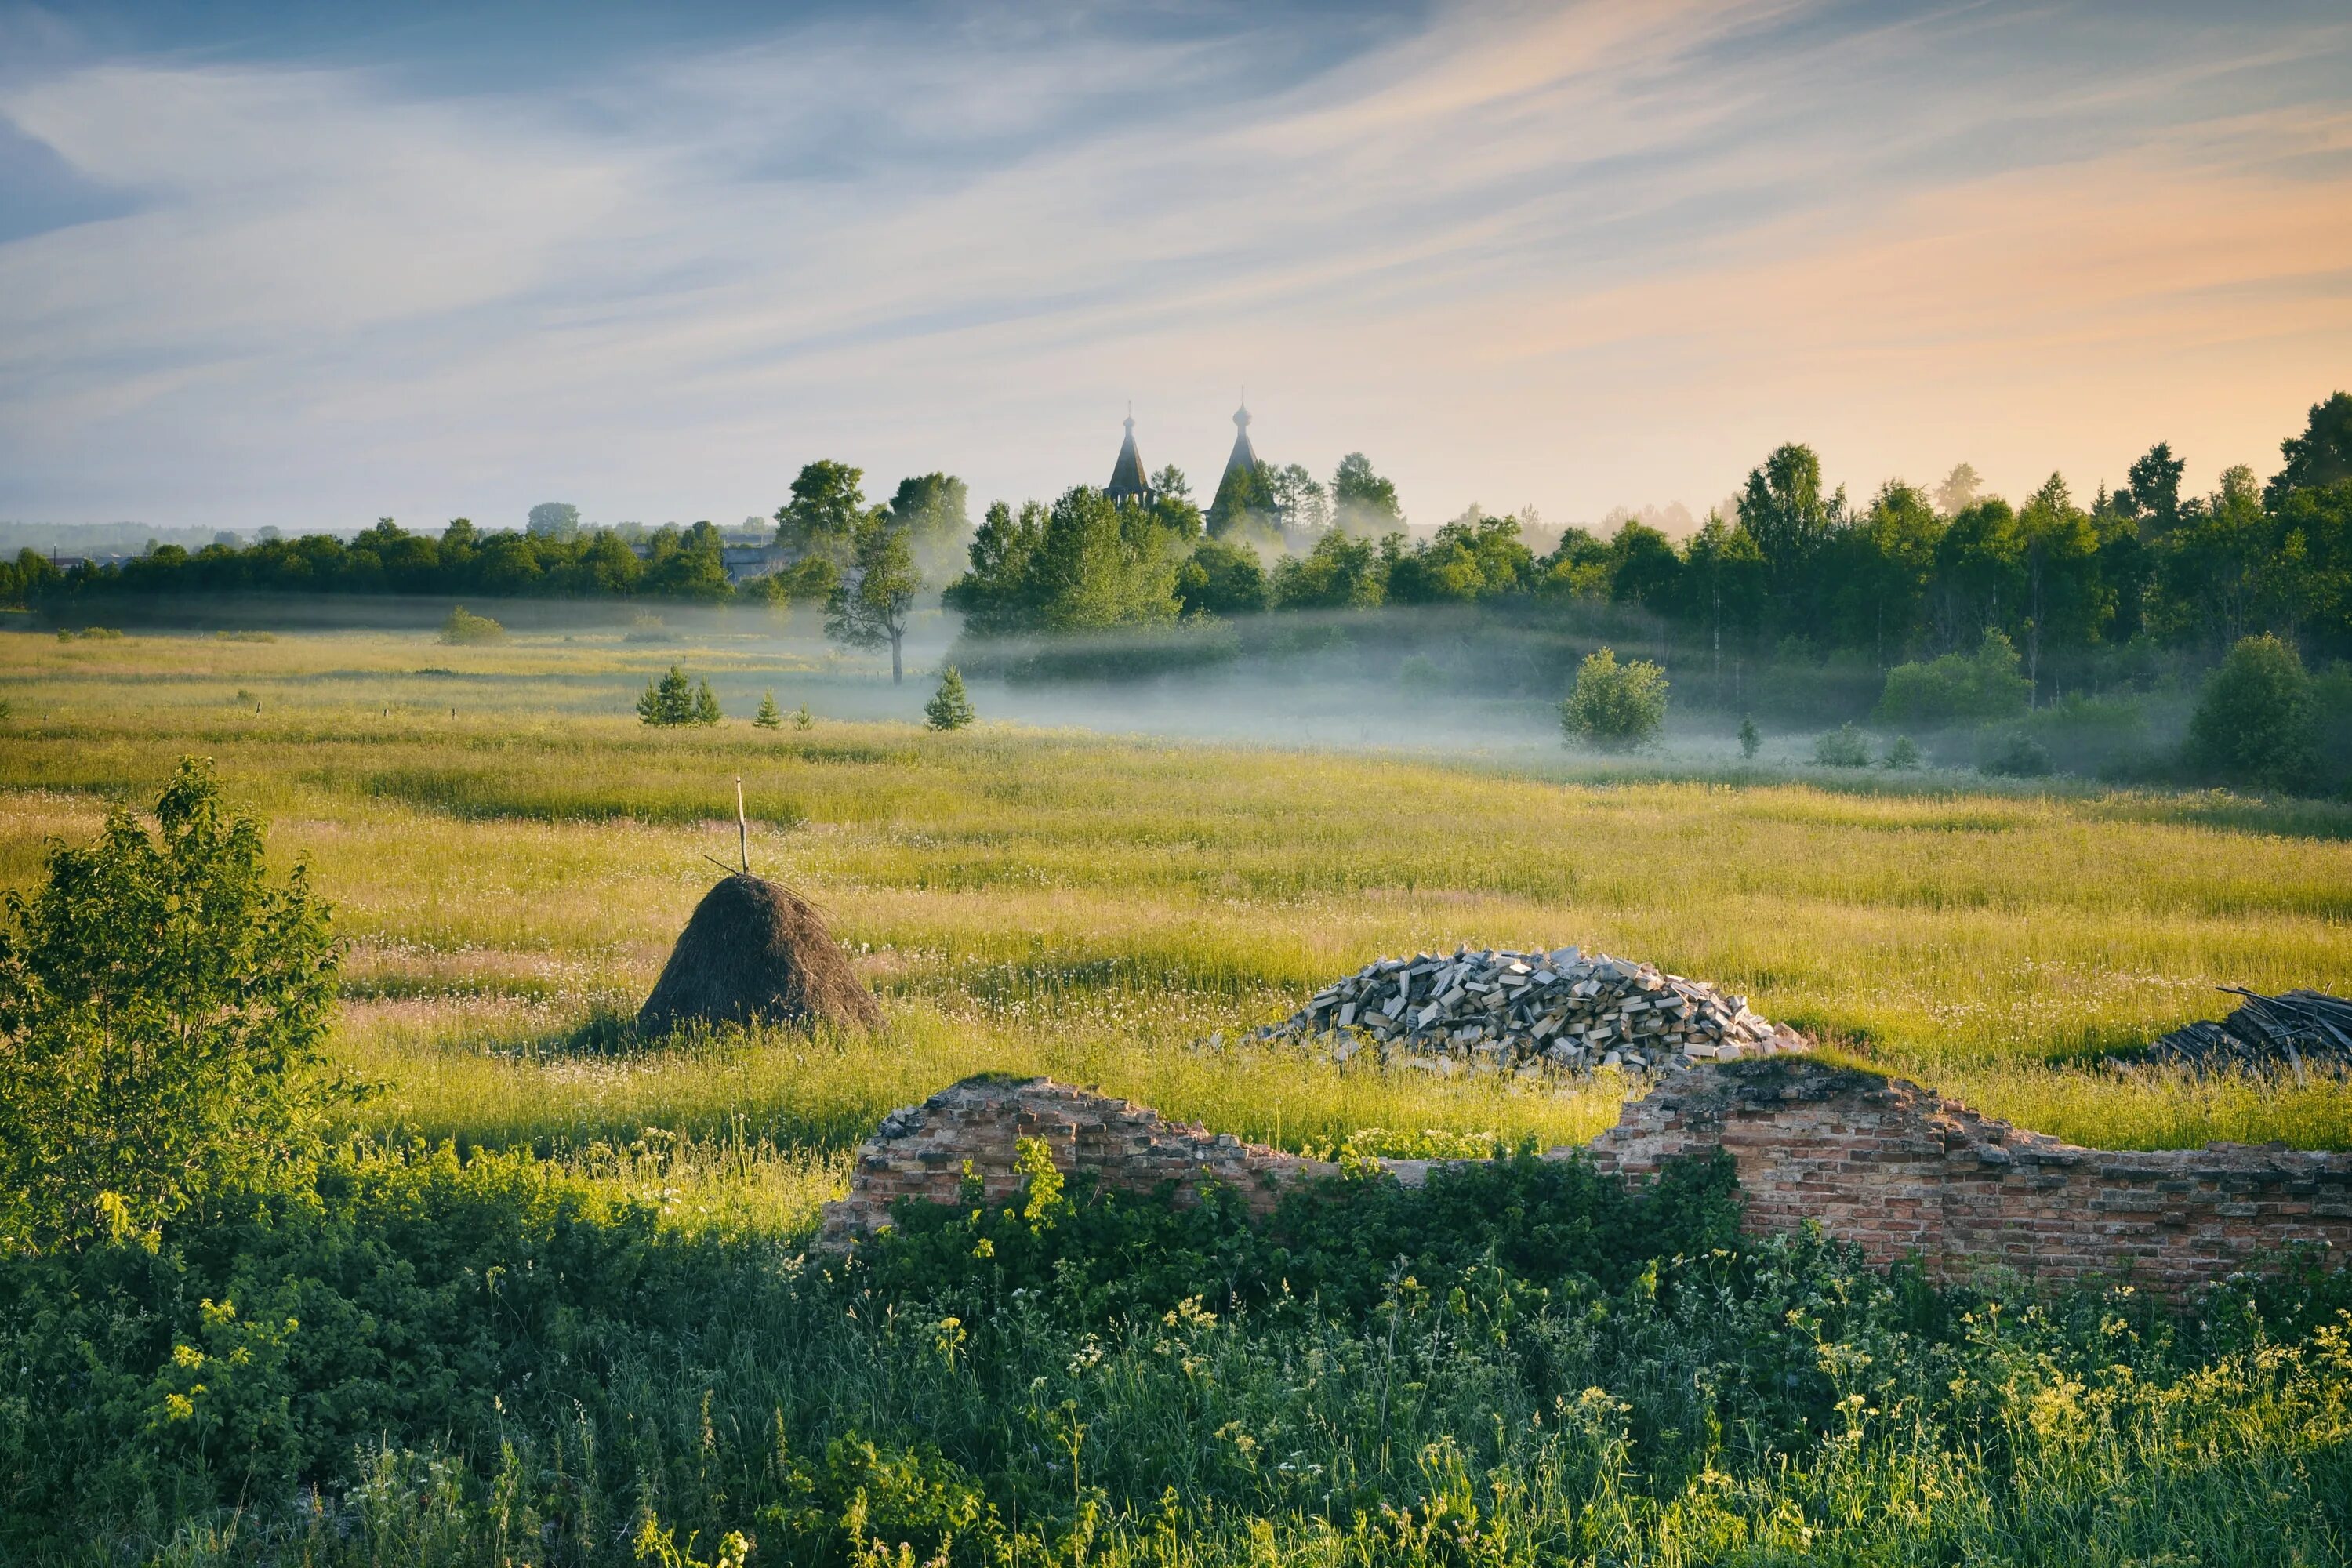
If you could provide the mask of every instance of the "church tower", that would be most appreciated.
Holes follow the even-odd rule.
[[[1140,459],[1134,434],[1135,423],[1131,415],[1124,420],[1124,440],[1115,463],[1109,484],[1105,489],[1104,495],[1115,503],[1133,502],[1139,505],[1149,505],[1151,500],[1150,489]]]
[[[1252,472],[1256,466],[1257,458],[1248,434],[1251,416],[1246,407],[1244,395],[1243,405],[1233,416],[1236,430],[1236,437],[1216,493],[1222,493],[1226,481],[1231,479],[1237,470],[1245,474]]]

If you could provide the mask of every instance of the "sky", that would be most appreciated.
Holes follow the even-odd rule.
[[[1554,524],[1679,501],[1703,515],[1779,442],[1804,440],[1857,498],[1895,476],[1930,485],[1961,459],[2014,498],[2059,470],[2084,495],[2168,439],[2200,489],[2236,462],[2269,475],[2308,405],[2352,382],[2352,12],[2337,4],[1332,4],[711,5],[9,5],[0,0],[0,520],[208,527],[518,526],[535,501],[572,500],[591,521],[735,521],[773,511],[805,461],[856,463],[877,498],[909,472],[960,473],[981,503],[1106,482],[1130,405],[1143,457],[1213,489],[1244,386],[1260,456],[1326,475],[1350,450],[1392,479],[1414,523],[1531,506]]]

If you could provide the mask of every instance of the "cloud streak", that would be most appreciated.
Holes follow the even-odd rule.
[[[499,523],[558,493],[603,519],[735,518],[772,508],[801,461],[837,455],[876,476],[950,467],[984,496],[1046,493],[1106,468],[1125,399],[1135,397],[1150,457],[1214,473],[1236,384],[1249,382],[1266,454],[1322,468],[1357,447],[1398,478],[1415,518],[1435,521],[1473,500],[1590,518],[1616,504],[1719,497],[1773,441],[1806,437],[1856,488],[1968,458],[2012,489],[2061,467],[2085,488],[2158,437],[2188,449],[2201,471],[2272,458],[2277,437],[2352,364],[2352,123],[2346,27],[2322,15],[2221,29],[2188,18],[1937,6],[1896,16],[1780,4],[1443,10],[1335,20],[1305,12],[1140,34],[1111,14],[866,13],[650,51],[584,76],[436,89],[429,62],[47,49],[44,65],[0,82],[0,118],[94,195],[51,226],[0,244],[0,516],[309,527],[468,514]]]

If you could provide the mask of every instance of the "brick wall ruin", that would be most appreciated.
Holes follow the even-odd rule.
[[[1958,1282],[1999,1270],[2053,1283],[2117,1278],[2168,1298],[2262,1261],[2297,1243],[2319,1244],[2352,1257],[2352,1155],[2219,1144],[2194,1151],[2118,1152],[2081,1148],[1983,1116],[1902,1080],[1787,1058],[1679,1073],[1626,1109],[1620,1124],[1583,1150],[1556,1151],[1638,1181],[1675,1156],[1722,1147],[1737,1163],[1750,1230],[1769,1233],[1812,1221],[1883,1265],[1913,1256],[1937,1279]],[[1172,1182],[1181,1203],[1207,1183],[1232,1184],[1259,1214],[1270,1210],[1286,1184],[1337,1167],[1164,1120],[1150,1110],[1045,1079],[976,1079],[893,1114],[859,1152],[848,1197],[826,1207],[819,1245],[839,1247],[881,1224],[899,1196],[953,1201],[968,1160],[993,1201],[1013,1192],[1016,1140],[1041,1138],[1062,1170],[1092,1173],[1105,1187],[1148,1192]],[[1427,1163],[1389,1162],[1400,1179],[1417,1184]]]
[[[1144,1194],[1173,1182],[1179,1202],[1192,1201],[1204,1183],[1236,1188],[1260,1216],[1272,1210],[1284,1181],[1338,1173],[1337,1164],[1303,1158],[1191,1125],[1164,1121],[1155,1110],[1046,1079],[980,1077],[957,1083],[920,1104],[892,1112],[856,1154],[848,1196],[824,1206],[819,1243],[839,1245],[886,1222],[893,1203],[909,1197],[941,1203],[955,1202],[968,1162],[990,1202],[1001,1201],[1019,1189],[1013,1166],[1018,1139],[1043,1140],[1060,1171],[1090,1173],[1105,1187]]]

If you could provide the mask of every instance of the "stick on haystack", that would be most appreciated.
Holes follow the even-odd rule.
[[[636,1021],[642,1032],[664,1033],[693,1024],[816,1022],[869,1027],[880,1024],[880,1011],[813,905],[780,885],[745,872],[728,876],[708,893],[691,917]]]

